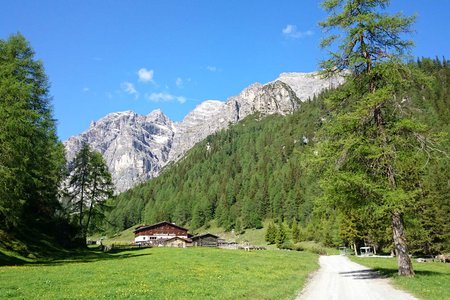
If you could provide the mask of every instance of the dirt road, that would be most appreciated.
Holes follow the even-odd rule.
[[[380,278],[377,273],[363,266],[353,262],[344,256],[321,256],[319,261],[320,263],[320,268],[306,287],[297,298],[297,300],[323,300],[328,299],[337,300],[342,299],[349,300],[354,299],[375,300],[388,300],[392,299],[399,300],[411,300],[416,298],[405,292],[396,289],[390,285],[387,279]]]

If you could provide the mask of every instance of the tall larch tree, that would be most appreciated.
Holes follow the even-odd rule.
[[[424,154],[421,150],[426,147],[425,128],[413,120],[408,113],[409,103],[406,91],[419,80],[412,70],[401,62],[413,43],[403,39],[403,35],[410,32],[415,17],[406,17],[400,14],[390,15],[382,12],[389,4],[389,0],[327,0],[322,2],[322,6],[329,14],[328,18],[319,24],[329,35],[322,40],[321,46],[330,49],[328,58],[321,63],[324,75],[329,76],[340,72],[346,74],[347,81],[344,87],[327,99],[327,106],[329,113],[319,136],[322,141],[317,148],[318,157],[327,165],[322,182],[324,192],[323,199],[337,202],[346,209],[363,205],[372,209],[374,214],[390,216],[395,253],[397,254],[399,275],[413,276],[414,272],[407,249],[406,235],[403,218],[405,212],[418,197],[418,182],[421,176]]]
[[[69,171],[68,184],[66,188],[69,208],[73,211],[77,223],[81,230],[82,236],[85,239],[90,228],[91,222],[94,216],[103,213],[102,208],[105,201],[113,195],[113,187],[111,175],[101,154],[91,149],[88,143],[84,143],[74,159],[69,165]]]
[[[59,184],[63,174],[62,170],[65,163],[63,147],[56,137],[56,128],[49,96],[49,84],[41,61],[34,59],[34,52],[26,39],[20,34],[15,34],[4,40],[0,40],[0,228],[12,233],[22,225],[26,225],[36,228],[34,225],[52,227],[51,222],[59,205],[57,198]]]

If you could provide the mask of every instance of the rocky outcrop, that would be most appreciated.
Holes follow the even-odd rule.
[[[290,86],[297,96],[301,101],[305,101],[314,96],[312,95],[317,95],[325,89],[335,88],[344,82],[344,77],[340,76],[329,78],[324,78],[316,72],[310,73],[282,73],[275,81],[280,81]]]
[[[126,190],[138,183],[158,175],[161,168],[171,162],[178,161],[191,148],[209,135],[240,121],[249,115],[257,112],[263,115],[278,114],[284,115],[292,113],[304,101],[327,88],[335,87],[343,82],[343,78],[323,79],[316,73],[282,73],[275,81],[265,84],[255,83],[244,89],[239,95],[230,97],[226,102],[214,100],[208,100],[200,104],[179,123],[175,124],[158,109],[145,116],[139,115],[131,111],[112,113],[92,124],[88,130],[81,134],[70,138],[65,144],[69,162],[80,149],[83,142],[89,143],[93,148],[102,153],[112,174],[117,192]]]
[[[253,84],[242,91],[239,95],[231,97],[225,103],[218,101],[206,101],[199,105],[183,119],[183,121],[176,125],[177,129],[174,138],[173,146],[170,152],[168,162],[176,161],[182,157],[184,153],[197,143],[213,133],[239,121],[252,114],[258,112],[263,115],[267,115],[276,113],[284,115],[291,113],[297,108],[300,102],[293,90],[287,84],[280,81],[275,81],[264,85],[257,83]]]
[[[169,152],[172,147],[172,142],[175,128],[173,122],[159,110],[155,110],[146,116],[139,115],[133,112],[129,111],[114,113],[109,114],[96,122],[92,122],[88,130],[77,136],[72,137],[65,142],[66,155],[69,162],[73,159],[83,143],[89,143],[92,148],[102,153],[112,175],[116,190],[119,192],[124,191],[132,187],[138,183],[157,175],[162,167],[167,161]]]

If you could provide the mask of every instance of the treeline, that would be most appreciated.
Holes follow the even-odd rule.
[[[195,229],[214,219],[227,230],[245,228],[261,227],[261,221],[266,218],[298,219],[305,220],[310,214],[312,206],[304,196],[308,191],[308,185],[298,166],[303,150],[312,141],[314,132],[320,119],[321,101],[315,100],[302,105],[301,109],[293,115],[285,117],[275,115],[263,118],[253,115],[237,125],[210,136],[190,150],[182,160],[170,166],[158,177],[119,195],[114,201],[115,209],[108,215],[108,224],[112,229],[120,230],[139,223],[147,223],[168,220],[183,224],[189,224],[190,228]]]
[[[379,249],[390,250],[392,240],[389,222],[385,211],[375,212],[368,207],[346,213],[321,200],[321,189],[319,182],[323,175],[320,169],[313,167],[315,144],[319,142],[315,136],[323,121],[333,116],[325,109],[324,100],[332,97],[336,91],[328,91],[302,104],[300,109],[293,114],[285,117],[275,115],[263,118],[255,115],[234,126],[210,136],[190,150],[182,160],[170,166],[158,177],[121,194],[110,202],[114,207],[108,214],[103,226],[105,231],[116,232],[137,224],[168,220],[195,229],[208,224],[209,220],[214,220],[225,229],[241,231],[247,228],[260,228],[264,219],[273,219],[276,223],[298,228],[297,240],[317,240],[331,246],[344,243],[375,244]],[[430,158],[420,171],[421,180],[420,195],[413,206],[404,216],[412,250],[425,253],[450,250],[450,226],[448,218],[450,207],[448,178],[449,162],[447,156],[430,153]],[[450,103],[448,95],[450,67],[447,60],[424,58],[409,64],[409,68],[426,78],[427,86],[417,86],[406,94],[414,118],[428,126],[430,132],[441,133],[450,131],[448,119]],[[449,149],[449,143],[444,141],[439,147]]]

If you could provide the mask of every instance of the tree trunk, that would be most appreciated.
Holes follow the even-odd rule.
[[[401,213],[395,208],[392,213],[392,223],[394,246],[397,257],[398,267],[398,274],[401,276],[414,276],[414,273],[410,257],[407,252],[406,240],[403,221]],[[393,156],[386,152],[385,157],[385,168],[389,186],[392,190],[397,187],[394,168],[391,162]],[[384,145],[386,147],[388,143],[387,137],[384,129],[382,112],[381,111],[381,105],[378,105],[374,110],[374,115],[375,121]]]
[[[93,207],[95,199],[95,196],[97,180],[96,181],[97,177],[95,176],[94,175],[93,188],[93,189],[91,197],[91,201],[88,213],[88,218],[85,231],[85,240],[87,237],[87,232],[89,229],[90,222],[92,214]]]
[[[407,248],[406,244],[403,221],[401,214],[397,211],[392,212],[392,221],[393,237],[396,255],[397,255],[398,271],[399,276],[414,276],[414,272],[412,266],[411,260],[407,252]]]
[[[355,256],[358,256],[357,247],[356,243],[354,242],[353,241],[353,246],[355,254]]]
[[[91,201],[88,215],[88,219],[86,225],[86,227],[84,231],[84,238],[87,239],[87,233],[89,226],[91,218],[93,206],[93,201]]]
[[[83,170],[81,186],[81,192],[79,208],[80,213],[79,218],[79,224],[81,231],[83,227],[82,225],[83,211],[84,197],[85,179],[85,175],[84,170]]]

